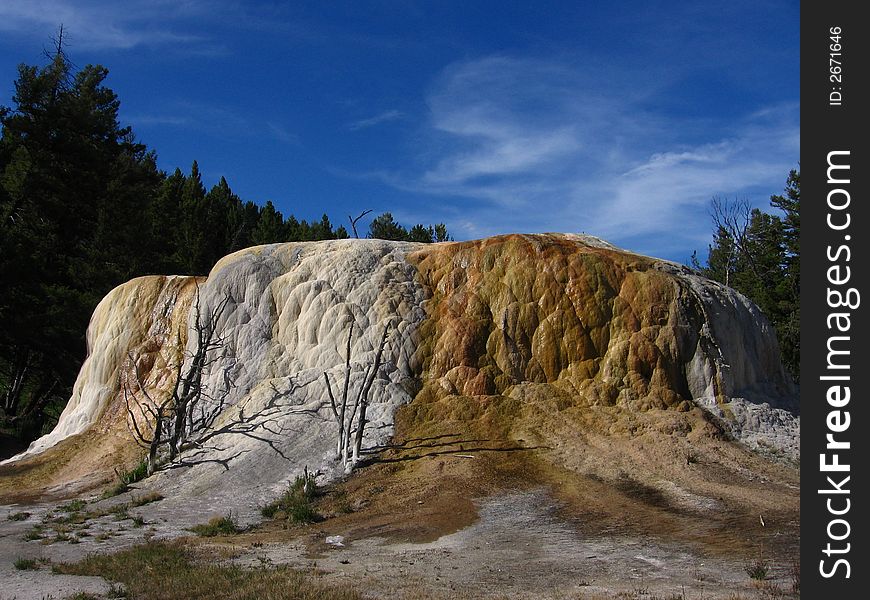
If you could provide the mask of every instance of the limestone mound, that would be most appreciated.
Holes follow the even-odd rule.
[[[71,399],[55,430],[9,461],[7,485],[31,486],[35,493],[75,491],[111,479],[112,468],[136,455],[120,382],[130,377],[136,363],[152,396],[164,395],[172,384],[173,365],[194,340],[187,340],[197,289],[204,309],[229,299],[217,327],[225,342],[204,378],[214,388],[234,382],[216,428],[248,415],[269,414],[270,427],[256,436],[222,434],[209,447],[185,451],[180,464],[159,474],[153,484],[182,501],[193,497],[204,514],[220,513],[228,506],[261,504],[275,496],[304,466],[336,478],[342,471],[334,460],[336,427],[330,414],[323,373],[337,381],[343,373],[348,324],[355,321],[352,388],[358,388],[384,328],[390,325],[388,356],[375,382],[365,447],[383,447],[394,433],[396,410],[405,405],[403,419],[421,431],[445,422],[474,422],[485,429],[496,445],[548,447],[566,469],[583,473],[605,458],[608,437],[655,431],[660,439],[727,435],[796,460],[800,425],[794,388],[783,370],[773,330],[758,309],[742,295],[675,264],[626,252],[590,236],[548,234],[499,236],[482,240],[429,245],[371,240],[354,240],[277,244],[246,249],[219,260],[205,281],[187,277],[144,277],[115,288],[97,307],[88,332],[89,352]],[[584,437],[583,455],[565,439]],[[599,457],[587,455],[596,445],[602,448]],[[675,491],[689,503],[690,491]]]

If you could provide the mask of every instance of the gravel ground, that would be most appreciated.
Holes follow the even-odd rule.
[[[554,500],[541,488],[492,496],[477,503],[479,518],[473,525],[427,543],[391,542],[380,536],[341,539],[339,546],[321,530],[288,541],[250,543],[232,538],[213,544],[242,565],[256,566],[285,564],[306,570],[317,569],[327,581],[350,583],[375,598],[611,598],[710,600],[732,598],[736,593],[742,598],[788,597],[763,595],[773,587],[788,591],[791,582],[786,568],[776,565],[764,591],[748,578],[743,562],[708,556],[689,546],[646,537],[608,536],[583,537],[577,529],[559,518]],[[48,562],[76,561],[89,553],[114,551],[153,537],[170,538],[188,533],[163,518],[159,502],[129,510],[126,520],[113,513],[91,519],[68,534],[73,541],[57,539],[52,530],[44,528],[41,539],[28,540],[24,537],[42,524],[67,513],[56,505],[0,506],[0,600],[64,598],[81,591],[106,596],[111,586],[101,578],[54,575]],[[85,510],[108,510],[129,501],[129,494],[114,499],[89,503]],[[35,570],[18,570],[13,563],[20,557],[44,562]],[[11,520],[8,516],[25,511],[31,514],[24,520]],[[183,520],[191,520],[202,513],[193,506]],[[132,517],[141,516],[146,522],[138,527]]]
[[[282,564],[324,571],[327,580],[352,583],[380,598],[405,597],[466,598],[557,598],[612,597],[623,592],[629,598],[683,598],[687,600],[729,598],[741,592],[753,599],[760,592],[747,576],[744,562],[704,556],[687,547],[648,538],[604,537],[585,539],[572,527],[555,516],[555,504],[543,490],[497,495],[479,503],[479,520],[471,526],[426,544],[390,543],[378,537],[342,541],[343,547],[316,544],[317,549],[330,548],[312,553],[312,540],[270,544],[246,549],[237,560],[247,565]],[[787,573],[781,572],[768,582],[788,590]]]

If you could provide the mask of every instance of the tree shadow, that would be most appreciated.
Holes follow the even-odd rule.
[[[468,448],[463,448],[439,450],[418,454],[393,457],[384,457],[374,453],[375,449],[370,449],[365,453],[370,455],[363,461],[368,464],[393,463],[405,462],[438,456],[453,455],[463,456],[467,458],[474,458],[470,453],[479,452],[491,452],[495,453],[506,452],[524,452],[553,448],[548,446],[476,446]],[[411,450],[419,448],[437,448],[449,446],[454,446],[464,441],[458,441],[450,444],[428,445],[405,448]],[[465,440],[469,443],[477,441],[485,442],[490,440]]]
[[[461,434],[445,434],[435,436],[409,439],[399,443],[391,443],[370,447],[363,452],[369,454],[391,450],[395,451],[412,450],[423,448],[441,448],[463,444],[484,443],[489,443],[493,440],[485,439],[458,439],[451,441],[441,441],[453,438],[461,438]]]

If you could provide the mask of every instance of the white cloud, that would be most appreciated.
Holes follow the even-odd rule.
[[[195,35],[173,31],[168,25],[178,19],[200,14],[201,8],[196,2],[171,2],[167,0],[113,2],[102,0],[82,0],[75,3],[61,0],[4,0],[0,5],[0,31],[44,37],[46,32],[53,32],[62,24],[68,41],[77,48],[96,49],[129,49],[139,46],[170,45],[199,46],[199,50],[208,50],[205,38]]]
[[[276,122],[270,121],[266,123],[266,127],[270,135],[276,140],[290,144],[296,144],[300,143],[300,139],[298,135],[289,130],[283,125]]]
[[[554,61],[515,59],[498,56],[450,65],[433,84],[428,95],[429,117],[422,136],[428,141],[420,152],[421,171],[381,175],[381,179],[400,189],[441,197],[429,220],[452,209],[477,226],[465,228],[471,236],[517,231],[585,231],[639,251],[666,254],[705,248],[711,229],[706,209],[712,195],[746,195],[758,205],[766,205],[768,194],[781,191],[789,169],[796,167],[799,153],[799,121],[797,104],[769,106],[736,121],[694,120],[650,106],[661,106],[655,73],[644,80],[602,68],[608,75]]]
[[[218,138],[230,136],[237,138],[270,138],[279,142],[296,145],[300,143],[300,137],[280,121],[253,117],[230,107],[185,100],[164,102],[161,112],[122,115],[121,121],[131,124],[135,131],[152,126],[162,127],[176,127],[195,131]]]
[[[404,117],[404,113],[394,109],[392,110],[387,110],[372,117],[352,122],[348,126],[348,130],[355,131],[362,129],[371,127],[382,123],[401,119]]]

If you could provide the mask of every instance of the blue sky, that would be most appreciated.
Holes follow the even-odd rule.
[[[238,195],[262,204],[271,199],[284,213],[311,220],[326,212],[337,225],[365,209],[391,213],[404,224],[445,222],[456,239],[470,239],[499,233],[561,231],[590,233],[635,251],[685,262],[695,248],[704,257],[712,233],[708,205],[712,196],[746,197],[756,206],[767,207],[770,193],[779,193],[799,157],[799,1],[661,2],[468,2],[439,1],[275,2],[215,0],[3,0],[0,4],[0,104],[10,105],[18,63],[41,64],[43,49],[60,22],[66,27],[69,54],[76,64],[100,63],[111,70],[107,83],[121,98],[121,118],[157,155],[162,170],[188,169],[195,158],[209,187],[223,174]]]

